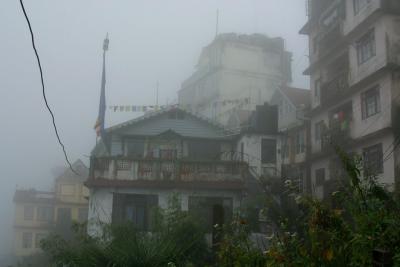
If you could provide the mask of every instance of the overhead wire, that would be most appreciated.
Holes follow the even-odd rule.
[[[53,127],[59,144],[61,146],[65,159],[65,160],[69,166],[72,172],[79,176],[79,174],[74,170],[70,161],[69,161],[65,147],[59,135],[55,120],[55,116],[48,103],[45,90],[44,78],[43,77],[43,72],[39,55],[36,47],[35,42],[34,34],[32,28],[31,23],[25,9],[23,2],[23,0],[20,0],[20,5],[29,28],[31,39],[32,45],[37,61],[40,73],[41,82],[43,99],[45,103],[46,107],[50,114],[51,115]]]

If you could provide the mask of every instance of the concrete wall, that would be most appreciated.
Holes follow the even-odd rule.
[[[391,76],[392,75],[388,74],[366,87],[351,98],[353,105],[353,121],[351,125],[351,136],[354,138],[358,138],[372,133],[384,128],[391,126],[392,114],[391,115],[392,99],[392,81]],[[375,87],[373,86],[378,86],[380,95],[380,107],[381,111],[377,114],[365,119],[362,119],[362,112],[361,97],[362,93],[369,89]]]
[[[384,16],[375,22],[373,26],[372,26],[359,31],[357,33],[354,37],[354,41],[349,47],[350,80],[349,82],[351,86],[358,82],[372,74],[383,67],[388,63],[386,38],[387,30],[391,20],[389,17]],[[367,61],[359,65],[357,59],[357,44],[358,40],[373,29],[375,37],[376,55]]]
[[[286,96],[281,93],[280,90],[276,90],[273,94],[270,101],[270,104],[278,106],[278,130],[280,131],[286,129],[297,122],[296,113],[296,107],[288,100]]]
[[[182,84],[182,88],[179,92],[179,103],[183,105],[191,105],[192,110],[210,118],[225,124],[234,108],[240,108],[253,111],[256,105],[269,101],[274,91],[282,82],[285,78],[282,72],[282,64],[283,56],[278,52],[272,52],[260,46],[233,42],[226,42],[222,44],[213,44],[207,50],[216,50],[211,55],[203,52],[200,58],[198,68],[194,74]],[[222,104],[223,100],[243,99],[250,98],[250,104],[243,107],[243,104]]]
[[[372,14],[377,11],[378,7],[379,9],[381,5],[381,0],[370,0],[370,4],[369,2],[363,9],[358,12],[360,13],[355,14],[354,8],[353,1],[345,1],[346,5],[346,18],[345,22],[343,26],[343,31],[345,35],[349,34],[352,31],[364,21],[368,17]]]
[[[238,140],[237,145],[236,151],[241,152],[241,144],[243,144],[244,161],[248,161],[249,167],[257,176],[261,176],[265,171],[272,175],[277,175],[279,171],[279,167],[281,163],[280,155],[276,155],[276,164],[266,164],[261,162],[261,145],[262,139],[271,139],[276,140],[277,144],[276,152],[280,150],[278,146],[279,142],[277,136],[267,135],[245,134]]]

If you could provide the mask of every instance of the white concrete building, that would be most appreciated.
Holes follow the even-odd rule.
[[[329,192],[324,189],[324,184],[340,175],[338,171],[338,161],[333,152],[332,145],[338,145],[347,151],[356,152],[363,156],[365,168],[377,175],[380,181],[393,188],[395,177],[399,177],[396,163],[398,159],[397,150],[399,133],[396,126],[397,110],[400,96],[399,79],[400,47],[400,0],[309,0],[309,20],[300,32],[309,35],[310,51],[310,67],[304,72],[311,76],[311,146],[311,175],[313,191],[318,197],[325,197]]]
[[[192,76],[182,83],[182,89],[178,92],[179,98],[179,104],[185,108],[219,122],[225,125],[232,113],[243,110],[248,111],[253,111],[257,105],[261,105],[269,101],[276,88],[291,81],[291,53],[285,51],[283,38],[270,38],[262,34],[244,35],[239,35],[232,33],[218,35],[209,45],[204,48],[201,54],[195,71]]]
[[[236,138],[236,152],[239,158],[248,164],[250,172],[257,178],[262,177],[277,177],[280,173],[281,160],[277,153],[279,140],[278,129],[278,112],[276,106],[270,106],[267,102],[263,105],[256,108],[242,125],[241,129]]]
[[[221,224],[228,221],[236,209],[240,207],[248,177],[248,166],[239,159],[234,159],[229,152],[233,150],[235,145],[234,136],[227,133],[220,126],[180,108],[170,108],[157,111],[119,125],[106,129],[106,138],[95,147],[92,153],[89,178],[86,184],[90,188],[89,221],[88,232],[93,235],[101,233],[100,223],[116,223],[126,220],[131,220],[142,230],[149,231],[151,223],[151,209],[156,206],[167,209],[169,197],[176,194],[180,197],[182,209],[201,213],[206,224],[212,229],[212,225]]]

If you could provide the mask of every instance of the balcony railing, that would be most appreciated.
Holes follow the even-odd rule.
[[[330,122],[330,127],[324,131],[322,140],[321,145],[322,152],[326,152],[328,153],[335,152],[335,148],[338,147],[344,149],[346,149],[349,144],[350,146],[352,139],[350,133],[350,126],[351,120],[347,119],[341,123],[335,122]]]
[[[247,167],[246,163],[231,161],[212,161],[214,162],[183,160],[143,159],[121,158],[94,158],[91,163],[91,179],[101,178],[115,180],[136,180],[159,181],[234,181],[241,180],[243,172]]]
[[[348,77],[349,73],[348,71],[344,71],[340,73],[335,77],[328,82],[323,84],[321,87],[321,105],[324,106],[328,105],[335,102],[339,99],[344,95],[345,95],[348,90],[349,86]]]

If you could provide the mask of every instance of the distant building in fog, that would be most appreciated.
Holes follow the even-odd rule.
[[[15,209],[14,234],[14,252],[17,259],[22,259],[25,257],[31,256],[41,252],[40,245],[40,240],[47,236],[49,233],[54,232],[66,237],[70,234],[72,221],[83,222],[87,220],[88,209],[87,205],[88,190],[83,184],[88,174],[88,169],[80,159],[73,164],[74,169],[79,175],[74,174],[69,168],[60,176],[55,179],[55,192],[44,192],[33,189],[25,190],[16,190],[14,197]]]
[[[204,48],[200,56],[196,69],[192,76],[183,82],[182,87],[178,93],[180,105],[196,113],[200,114],[225,125],[233,113],[238,112],[255,110],[256,105],[261,105],[269,101],[273,93],[278,86],[291,82],[291,53],[285,51],[283,38],[270,38],[262,34],[242,35],[233,33],[219,34],[209,45]]]

